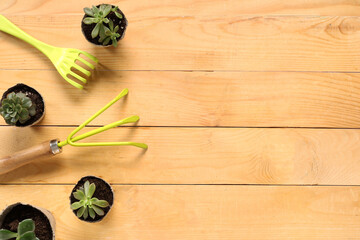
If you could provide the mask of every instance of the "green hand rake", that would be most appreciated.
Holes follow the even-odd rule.
[[[64,79],[74,86],[80,89],[83,89],[83,85],[75,81],[68,76],[71,76],[84,84],[88,83],[86,79],[75,72],[71,69],[75,69],[88,77],[91,77],[91,72],[82,67],[75,62],[79,61],[90,68],[94,70],[95,66],[87,61],[80,57],[80,53],[81,54],[87,57],[96,63],[98,62],[97,58],[86,52],[77,49],[63,48],[55,47],[44,43],[34,38],[23,31],[15,25],[2,15],[0,15],[0,30],[16,37],[30,44],[36,48],[49,58],[60,74]]]
[[[81,140],[92,136],[118,126],[129,123],[134,123],[138,121],[139,117],[135,115],[87,132],[78,136],[74,137],[77,133],[107,109],[121,98],[128,94],[128,89],[124,89],[120,94],[106,105],[100,110],[87,120],[78,127],[68,136],[66,140],[62,141],[55,139],[45,142],[41,144],[16,153],[10,156],[5,157],[0,160],[0,174],[3,174],[24,165],[41,157],[49,157],[61,153],[64,146],[69,145],[76,147],[106,146],[133,146],[138,147],[143,149],[147,149],[148,147],[145,143],[127,142],[107,142],[85,143],[77,143]]]

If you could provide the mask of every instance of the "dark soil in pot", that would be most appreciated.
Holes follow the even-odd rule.
[[[3,220],[2,224],[0,225],[0,229],[5,229],[9,230],[13,232],[17,232],[18,224],[22,221],[26,219],[32,219],[35,224],[35,236],[41,240],[53,240],[53,231],[49,220],[44,213],[37,209],[29,205],[20,204],[13,207],[6,215]]]
[[[110,210],[113,204],[114,198],[113,192],[111,186],[106,182],[100,178],[98,178],[94,176],[86,176],[79,180],[79,181],[75,186],[72,191],[70,197],[70,204],[71,204],[77,201],[79,201],[74,198],[73,193],[78,189],[84,185],[87,180],[90,184],[93,183],[96,185],[96,189],[94,194],[93,197],[95,197],[99,199],[100,200],[106,200],[109,204],[109,206],[105,208],[102,208],[104,212],[104,216],[100,216],[96,215],[95,220],[90,217],[88,217],[85,221],[82,217],[78,219],[88,222],[97,222],[102,220],[107,214]],[[77,210],[73,211],[76,217],[76,211]]]
[[[114,25],[114,27],[118,25],[119,25],[119,29],[118,33],[120,34],[120,38],[119,36],[118,41],[122,39],[124,37],[128,22],[123,12],[118,8],[117,12],[121,14],[122,15],[122,19],[120,19],[116,16],[114,12],[111,11],[107,16],[108,19],[113,21]],[[94,28],[96,25],[96,23],[90,24],[88,25],[83,22],[84,17],[85,18],[90,16],[84,14],[84,16],[82,20],[81,27],[83,33],[86,39],[90,42],[94,44],[103,46],[103,44],[99,42],[100,35],[95,38],[92,38],[91,33]],[[111,40],[110,42],[104,46],[108,46],[112,44]],[[97,5],[98,8],[101,5]],[[113,4],[112,7],[116,7]],[[108,28],[108,24],[104,24],[107,26]]]
[[[36,114],[29,119],[29,120],[22,124],[18,121],[15,125],[15,126],[22,127],[28,126],[33,124],[42,118],[44,114],[45,110],[45,106],[44,101],[41,95],[34,89],[24,84],[20,83],[10,88],[3,94],[0,102],[0,106],[3,99],[5,99],[9,93],[14,92],[16,93],[21,92],[31,99],[31,100],[36,106]]]

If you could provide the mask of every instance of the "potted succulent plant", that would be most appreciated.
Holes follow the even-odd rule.
[[[5,229],[0,229],[0,240],[7,240],[11,239],[22,240],[38,240],[40,239],[36,237],[34,230],[35,232],[35,224],[33,220],[31,219],[25,219],[18,224],[17,231],[15,232]]]
[[[41,95],[34,89],[24,84],[20,83],[8,89],[3,95],[0,102],[0,114],[4,119],[7,124],[16,126],[21,127],[30,126],[35,124],[39,122],[43,118],[45,111],[45,106],[44,101]]]
[[[126,18],[122,11],[116,6],[111,5],[107,4],[101,4],[90,8],[84,8],[85,15],[82,20],[82,26],[81,24],[82,31],[86,39],[93,44],[107,46],[112,45],[117,48],[118,42],[124,37],[126,29],[128,23]]]
[[[101,221],[107,214],[110,210],[113,204],[113,191],[111,187],[108,183],[101,179],[93,176],[86,176],[79,180],[73,189],[70,198],[71,208],[76,216],[81,220],[88,222],[94,222]]]
[[[0,216],[0,240],[55,240],[54,228],[55,230],[55,222],[53,217],[50,212],[41,208],[35,207],[27,204],[17,203],[7,207]]]

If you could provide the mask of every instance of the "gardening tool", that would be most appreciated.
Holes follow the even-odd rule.
[[[48,57],[54,65],[62,77],[71,84],[79,89],[83,89],[83,85],[69,78],[71,76],[85,84],[86,84],[87,80],[83,77],[71,70],[73,68],[90,78],[91,72],[80,66],[76,62],[77,60],[81,62],[90,68],[94,70],[95,66],[84,59],[80,57],[80,53],[96,63],[98,62],[97,58],[86,52],[77,49],[63,48],[55,47],[44,43],[34,38],[23,31],[15,25],[2,15],[0,15],[0,30],[16,37],[30,44],[36,48]]]
[[[118,121],[90,131],[75,137],[73,136],[77,133],[93,120],[107,109],[121,98],[128,94],[128,89],[124,89],[116,98],[111,101],[100,110],[74,130],[64,141],[60,141],[56,139],[51,140],[30,148],[16,153],[11,156],[3,157],[5,158],[0,159],[0,174],[3,174],[28,163],[41,157],[49,157],[61,153],[64,146],[68,145],[76,147],[104,146],[125,146],[125,145],[138,147],[143,149],[147,149],[148,147],[145,143],[125,142],[108,142],[86,143],[77,143],[81,140],[115,127],[128,123],[134,123],[138,121],[139,117],[135,115]]]

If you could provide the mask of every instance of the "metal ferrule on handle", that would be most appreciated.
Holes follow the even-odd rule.
[[[58,145],[58,139],[52,139],[54,140],[47,141],[43,143],[29,148],[15,153],[13,155],[4,157],[0,159],[0,174],[4,174],[17,168],[27,164],[33,161],[41,159],[45,157],[50,157],[55,155],[61,153],[62,149]]]

